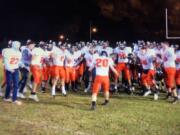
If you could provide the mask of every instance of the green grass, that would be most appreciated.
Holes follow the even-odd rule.
[[[173,105],[166,101],[162,99],[158,101],[153,101],[151,97],[144,98],[137,96],[128,96],[124,94],[116,95],[112,97],[109,105],[105,107],[100,105],[104,100],[102,96],[98,96],[98,105],[96,111],[90,111],[91,96],[87,95],[70,93],[67,97],[59,96],[58,95],[54,101],[48,92],[45,94],[39,94],[40,102],[36,103],[29,100],[24,100],[22,106],[18,106],[11,104],[3,102],[1,98],[0,103],[0,135],[180,135],[180,104]]]

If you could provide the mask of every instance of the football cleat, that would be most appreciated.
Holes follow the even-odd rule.
[[[38,99],[37,95],[31,95],[30,94],[29,99],[35,100],[33,101],[39,102],[39,97]]]
[[[145,93],[143,96],[146,97],[151,94],[151,91],[149,90],[146,92]]]
[[[154,100],[158,100],[158,94],[154,94]]]
[[[18,98],[25,99],[26,98],[23,93],[18,93],[17,96]]]

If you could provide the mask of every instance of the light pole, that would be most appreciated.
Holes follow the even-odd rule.
[[[92,38],[92,35],[93,33],[97,33],[97,28],[93,26],[92,27],[92,22],[90,21],[89,34],[89,38],[91,42]]]
[[[90,24],[89,31],[90,33],[89,37],[91,43],[92,34],[92,30],[91,32],[92,26],[92,22],[90,20]]]

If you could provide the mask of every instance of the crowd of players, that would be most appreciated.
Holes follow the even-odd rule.
[[[109,93],[117,92],[122,89],[122,86],[128,94],[132,94],[140,90],[142,96],[147,96],[150,94],[154,94],[154,100],[158,100],[160,88],[167,92],[167,99],[171,99],[173,104],[177,103],[180,98],[180,45],[171,45],[167,42],[160,42],[162,43],[139,41],[128,46],[126,42],[117,42],[114,48],[111,47],[110,43],[106,41],[78,42],[73,44],[64,42],[57,42],[49,41],[47,42],[41,41],[37,44],[29,39],[23,47],[19,41],[11,41],[8,43],[8,47],[2,50],[2,56],[4,67],[4,79],[1,86],[2,87],[6,86],[5,95],[0,90],[0,95],[4,97],[4,102],[11,102],[21,106],[22,102],[17,99],[20,98],[25,99],[25,89],[28,81],[31,92],[29,98],[38,102],[39,99],[36,93],[40,86],[40,88],[42,93],[46,92],[50,88],[51,95],[55,98],[57,89],[60,89],[63,95],[66,96],[68,91],[72,90],[72,91],[77,92],[84,88],[84,93],[92,92],[92,102],[91,109],[95,110],[98,92],[102,90],[104,91],[105,101],[102,105],[107,105],[109,102]],[[31,75],[29,82],[29,75]]]

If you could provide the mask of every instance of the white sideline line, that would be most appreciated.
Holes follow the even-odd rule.
[[[50,125],[46,122],[45,121],[38,123],[39,122],[34,122],[26,120],[16,119],[18,118],[11,117],[0,115],[0,119],[1,118],[14,122],[18,122],[28,124],[37,126],[43,128],[41,127],[46,128],[46,127],[57,130],[60,134],[62,131],[63,129],[63,131],[73,133],[75,135],[95,135],[93,134],[86,133],[79,131],[73,131],[72,129],[59,127],[59,126]]]

